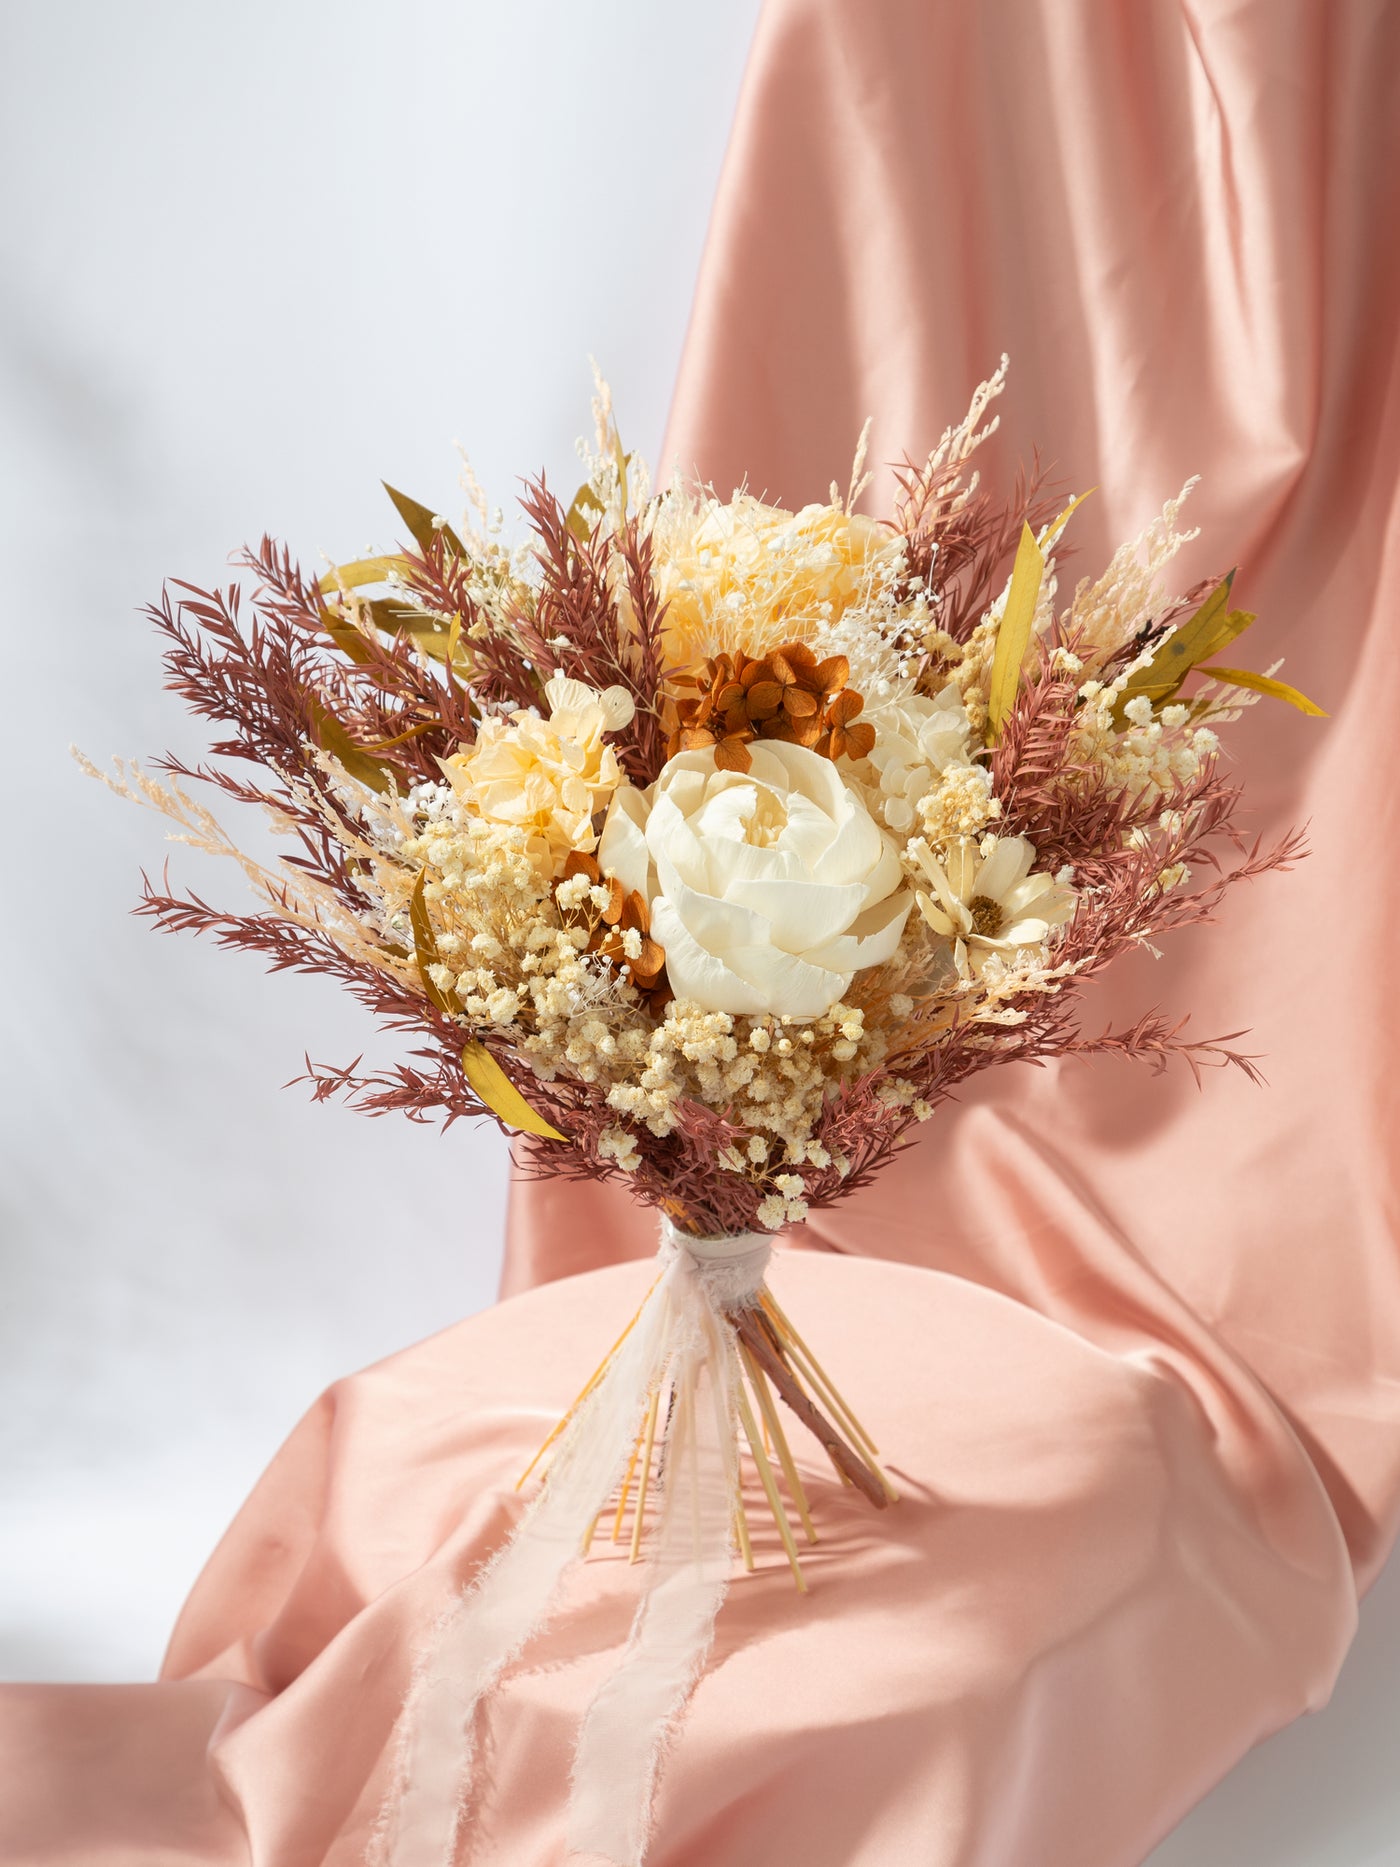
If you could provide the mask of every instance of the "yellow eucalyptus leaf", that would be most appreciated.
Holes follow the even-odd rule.
[[[604,509],[602,502],[589,484],[585,482],[576,492],[566,514],[566,528],[582,543],[586,543],[591,533],[593,525],[602,514]]]
[[[997,636],[990,679],[988,702],[988,743],[995,743],[1012,709],[1021,676],[1022,665],[1030,639],[1045,563],[1044,555],[1029,525],[1023,524],[1005,605]]]
[[[1042,547],[1043,551],[1048,553],[1058,541],[1072,516],[1097,488],[1093,486],[1073,499],[1070,503],[1056,518],[1047,529]]]
[[[1309,716],[1323,718],[1329,717],[1328,713],[1300,691],[1288,684],[1253,671],[1208,666],[1197,668],[1199,673],[1227,685],[1242,688],[1283,701]]]
[[[545,1138],[566,1142],[567,1137],[551,1125],[528,1103],[489,1050],[480,1043],[473,1042],[466,1045],[462,1054],[462,1067],[468,1083],[481,1102],[510,1127]]]
[[[384,765],[371,756],[369,752],[352,738],[336,716],[324,707],[317,706],[315,716],[316,735],[321,748],[335,757],[351,777],[379,793],[389,790],[389,776]]]
[[[415,956],[426,995],[435,1008],[447,1015],[458,1015],[462,1009],[455,992],[440,990],[431,977],[431,968],[439,964],[440,959],[425,898],[426,873],[419,871],[410,899],[410,923],[414,941]]]
[[[334,595],[338,590],[353,589],[386,582],[390,572],[401,566],[403,560],[398,555],[366,558],[335,567],[320,578],[318,587],[323,595]]]
[[[370,651],[364,635],[353,623],[335,610],[328,609],[322,612],[322,626],[326,633],[351,662],[362,665],[370,659]]]
[[[1149,699],[1155,711],[1174,697],[1191,671],[1243,633],[1256,620],[1255,613],[1227,608],[1235,572],[1231,571],[1203,602],[1196,612],[1161,643],[1149,664],[1130,678],[1113,713],[1114,725],[1121,730],[1126,723],[1126,703],[1140,695]]]
[[[426,555],[435,536],[440,536],[458,557],[465,557],[467,553],[460,539],[451,526],[434,524],[435,515],[430,509],[382,481],[385,490],[421,552]]]

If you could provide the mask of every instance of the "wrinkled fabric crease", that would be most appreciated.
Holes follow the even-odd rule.
[[[768,0],[761,15],[712,218],[662,464],[797,505],[845,482],[863,421],[873,418],[870,512],[888,509],[901,456],[923,457],[1005,351],[1013,361],[983,484],[1006,485],[1039,443],[1066,490],[1097,489],[1075,517],[1068,580],[1095,572],[1196,474],[1188,516],[1203,532],[1172,569],[1177,588],[1237,564],[1236,598],[1265,619],[1240,649],[1320,701],[1326,722],[1260,706],[1232,734],[1260,836],[1306,822],[1313,854],[1293,873],[1238,891],[1219,926],[1121,964],[1085,1005],[1090,1032],[1159,1008],[1189,1015],[1196,1037],[1248,1030],[1269,1081],[1074,1063],[986,1073],[871,1185],[782,1242],[768,1279],[873,1431],[902,1501],[876,1514],[794,1438],[820,1537],[798,1598],[775,1534],[758,1535],[756,1574],[734,1577],[686,1711],[651,1782],[648,1867],[1133,1867],[1252,1744],[1326,1700],[1400,1516],[1400,1079],[1396,1073],[1395,721],[1400,718],[1400,263],[1390,231],[1400,224],[1400,10],[1386,0],[1159,0],[1115,7],[1100,0]],[[337,1385],[291,1434],[186,1604],[158,1685],[0,1690],[0,1860],[52,1867],[361,1867],[398,1766],[396,1727],[423,1640],[523,1520],[514,1480],[648,1289],[656,1220],[612,1187],[520,1177],[514,1189],[502,1306]],[[639,1614],[636,1570],[605,1532],[565,1576],[524,1651],[507,1642],[477,1711],[474,1788],[455,1867],[558,1867],[570,1859],[572,1753],[625,1736],[607,1680],[709,1610],[656,1569]],[[585,1798],[587,1847],[617,1813]]]

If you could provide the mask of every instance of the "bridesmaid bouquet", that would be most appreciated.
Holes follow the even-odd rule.
[[[1229,1037],[1198,1041],[1160,1013],[1090,1036],[1076,1022],[1081,989],[1117,955],[1211,918],[1226,888],[1297,858],[1301,839],[1246,846],[1217,733],[1260,693],[1319,710],[1275,677],[1220,664],[1254,616],[1233,606],[1231,575],[1170,596],[1161,577],[1184,542],[1181,494],[1101,575],[1061,591],[1056,556],[1078,500],[1061,507],[1035,478],[997,505],[970,466],[1005,376],[1005,362],[879,520],[858,513],[864,441],[848,493],[796,511],[683,485],[649,497],[644,467],[622,451],[602,387],[586,481],[567,508],[539,479],[522,498],[530,534],[511,545],[473,483],[474,519],[460,527],[390,488],[409,543],[310,578],[271,540],[243,558],[253,594],[176,585],[153,610],[171,687],[221,731],[210,765],[119,769],[115,785],[173,819],[176,839],[238,861],[259,903],[232,913],[147,882],[141,909],[157,923],[336,979],[412,1048],[391,1070],[311,1067],[313,1094],[418,1119],[488,1116],[513,1134],[528,1172],[621,1181],[663,1221],[658,1284],[548,1445],[548,1478],[513,1538],[440,1628],[405,1711],[397,1788],[379,1838],[383,1858],[408,1861],[425,1833],[450,1857],[468,1760],[455,1733],[541,1618],[559,1574],[604,1514],[637,1558],[660,1454],[650,1581],[621,1679],[600,1694],[581,1736],[575,1795],[580,1844],[639,1860],[660,1741],[702,1658],[735,1550],[753,1564],[739,1447],[747,1447],[800,1587],[797,1533],[816,1535],[773,1392],[819,1436],[840,1476],[882,1506],[894,1495],[868,1434],[763,1282],[771,1235],[864,1186],[959,1084],[984,1067],[1075,1054],[1254,1068]],[[191,780],[266,812],[291,852],[273,868],[238,847],[186,786]]]

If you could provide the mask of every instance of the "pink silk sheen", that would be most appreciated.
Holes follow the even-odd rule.
[[[1400,246],[1400,10],[1382,0],[1203,0],[1113,5],[1100,0],[889,0],[862,8],[829,0],[770,0],[762,15],[715,209],[665,455],[726,491],[742,478],[793,505],[845,484],[859,426],[873,415],[873,460],[923,455],[1005,350],[1013,360],[1000,433],[983,452],[985,482],[1004,487],[1037,441],[1050,447],[1067,488],[1098,487],[1076,518],[1070,579],[1097,569],[1195,472],[1203,479],[1187,510],[1204,534],[1172,570],[1179,587],[1238,562],[1236,598],[1263,618],[1230,658],[1258,668],[1286,656],[1283,674],[1331,712],[1324,723],[1263,703],[1229,733],[1259,834],[1307,823],[1314,853],[1294,875],[1266,878],[1228,901],[1219,928],[1181,936],[1162,957],[1122,961],[1085,1009],[1091,1032],[1159,1007],[1186,1014],[1197,1037],[1247,1030],[1270,1084],[1113,1063],[992,1071],[936,1117],[876,1186],[814,1219],[796,1243],[950,1270],[1017,1299],[1106,1353],[1189,1381],[1194,1369],[1231,1367],[1230,1391],[1257,1381],[1306,1448],[1339,1517],[1362,1587],[1390,1547],[1400,1506],[1400,1268],[1393,1226],[1397,1208],[1396,729],[1399,713]],[[652,1250],[650,1222],[613,1189],[516,1182],[506,1289]],[[894,484],[884,468],[866,503],[887,510]]]
[[[1325,1699],[1400,1508],[1400,1271],[1396,1251],[1395,895],[1400,271],[1392,238],[1400,217],[1400,11],[1381,0],[1114,5],[1102,0],[771,0],[762,17],[715,212],[666,452],[727,488],[740,478],[796,503],[845,478],[860,422],[875,415],[875,458],[925,450],[1007,349],[1014,375],[984,470],[995,484],[1042,438],[1072,487],[1100,486],[1074,524],[1090,569],[1198,470],[1194,517],[1207,531],[1179,577],[1239,561],[1238,596],[1268,619],[1239,657],[1283,672],[1332,711],[1325,725],[1262,706],[1233,733],[1261,832],[1308,820],[1315,856],[1228,904],[1222,927],[1120,967],[1088,1014],[1093,1029],[1158,1003],[1189,1012],[1199,1035],[1253,1028],[1272,1086],[1103,1066],[992,1073],[936,1119],[874,1187],[816,1220],[774,1267],[773,1286],[873,1427],[905,1499],[877,1516],[797,1440],[823,1538],[799,1601],[770,1534],[757,1577],[737,1577],[658,1798],[654,1867],[1131,1867],[1251,1742]],[[275,1459],[192,1595],[159,1686],[0,1692],[0,1861],[34,1867],[353,1867],[388,1781],[390,1732],[424,1631],[518,1519],[512,1480],[647,1286],[644,1266],[623,1264],[528,1293],[336,1387]],[[625,1638],[638,1572],[612,1554],[589,1562],[489,1708],[480,1751],[492,1778],[470,1825],[472,1864],[556,1867],[577,1720]],[[512,1291],[656,1249],[654,1221],[599,1187],[517,1185],[506,1282]]]
[[[1266,1395],[1188,1312],[1164,1299],[1151,1326],[1123,1309],[1121,1353],[972,1282],[894,1263],[782,1253],[772,1287],[867,1419],[903,1498],[880,1515],[837,1481],[814,1442],[793,1436],[822,1540],[804,1559],[812,1593],[799,1599],[751,1482],[758,1573],[734,1580],[715,1647],[662,1780],[649,1867],[1128,1867],[1252,1739],[1324,1699],[1353,1629],[1348,1555],[1315,1468]],[[513,1479],[650,1283],[648,1267],[629,1264],[535,1290],[340,1384],[306,1417],[253,1493],[188,1602],[158,1686],[12,1688],[0,1695],[0,1861],[39,1867],[357,1867],[389,1777],[391,1729],[424,1631],[519,1519]],[[462,1867],[556,1867],[568,1857],[562,1836],[571,1751],[581,1714],[625,1637],[640,1575],[605,1538],[569,1586],[551,1626],[508,1674],[479,1731],[491,1784],[474,1806]]]

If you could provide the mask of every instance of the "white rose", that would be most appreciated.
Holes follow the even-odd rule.
[[[673,993],[711,1011],[818,1018],[843,996],[854,973],[892,957],[912,904],[893,847],[829,760],[797,745],[762,740],[752,745],[749,773],[717,770],[712,748],[682,753],[670,760],[648,792],[625,786],[614,794],[598,852],[599,865],[650,902],[652,933],[664,950]]]

